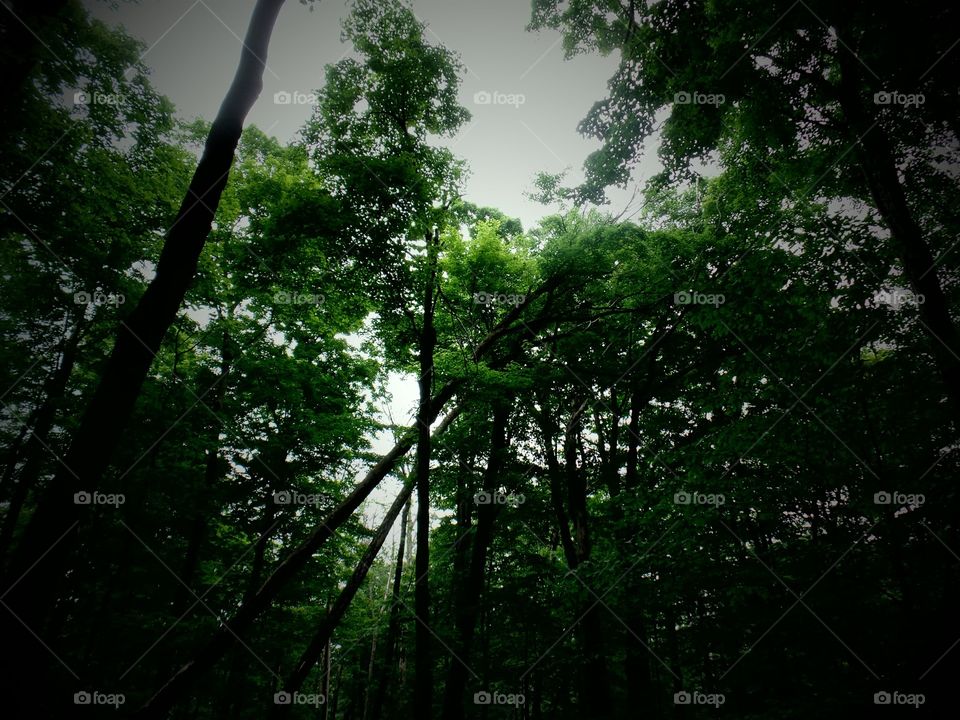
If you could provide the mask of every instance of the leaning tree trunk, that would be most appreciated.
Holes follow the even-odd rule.
[[[354,512],[392,469],[396,463],[414,444],[414,433],[409,433],[370,470],[362,482],[314,530],[309,537],[282,561],[253,596],[243,603],[234,616],[222,625],[209,641],[155,694],[137,714],[139,718],[163,719],[172,707],[189,695],[193,683],[220,659],[233,645],[237,638],[242,637],[261,613],[269,606],[280,591],[307,563],[319,549]],[[446,416],[435,432],[442,433],[461,411],[456,407]],[[439,409],[443,404],[443,392],[435,400],[435,408]],[[432,414],[431,422],[437,415]]]
[[[857,62],[846,49],[841,49],[838,54],[841,71],[839,90],[840,104],[848,125],[851,138],[855,143],[860,165],[876,208],[887,225],[899,253],[905,274],[914,292],[924,300],[918,305],[921,322],[930,338],[932,352],[955,411],[960,413],[960,334],[950,315],[949,305],[936,269],[936,261],[910,208],[898,174],[894,150],[882,126],[877,122],[871,122],[860,98]]]
[[[3,600],[8,607],[1,627],[10,652],[20,659],[11,672],[3,674],[11,684],[7,698],[30,698],[21,710],[35,717],[37,699],[50,696],[42,691],[48,651],[34,638],[32,628],[39,627],[53,605],[57,578],[64,576],[69,542],[59,542],[81,520],[80,507],[72,501],[75,492],[97,489],[135,404],[139,391],[166,331],[172,323],[196,272],[198,259],[209,234],[247,114],[260,94],[269,40],[283,0],[258,0],[249,26],[236,75],[212,125],[204,151],[176,219],[167,234],[154,277],[131,315],[120,325],[114,348],[64,460],[26,530],[11,563],[11,577],[23,577]]]
[[[412,493],[413,485],[408,482],[404,486],[385,516],[349,581],[345,586],[317,630],[307,649],[303,652],[294,669],[284,685],[284,691],[291,694],[299,691],[307,677],[317,663],[333,633],[348,609],[402,509],[406,504]],[[278,720],[289,717],[293,704],[275,704],[269,716],[272,720]]]
[[[137,716],[141,718],[163,718],[170,709],[188,695],[193,684],[226,653],[238,637],[242,637],[256,619],[273,601],[282,588],[300,571],[323,544],[353,513],[415,443],[419,431],[412,431],[405,434],[396,444],[367,474],[364,479],[299,546],[282,561],[253,598],[242,606],[150,700],[142,707]],[[503,338],[517,331],[514,323],[534,300],[550,292],[560,284],[560,278],[550,278],[509,312],[472,352],[472,360],[477,363]],[[455,395],[460,383],[451,380],[443,386],[431,400],[427,426],[433,423],[446,403]],[[522,322],[522,327],[527,333],[547,324],[542,318]],[[435,432],[440,434],[462,410],[458,407],[450,412]],[[494,362],[494,368],[513,359],[513,355],[508,354]]]

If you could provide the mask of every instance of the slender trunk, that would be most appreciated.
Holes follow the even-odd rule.
[[[293,671],[284,685],[284,691],[291,694],[299,691],[310,672],[316,664],[338,625],[347,611],[398,516],[412,494],[413,486],[407,483],[388,511],[351,577],[324,618],[309,645],[300,657]],[[293,704],[275,704],[269,716],[274,720],[288,717]]]
[[[650,645],[652,639],[647,627],[644,588],[641,572],[630,572],[625,579],[625,622],[633,632],[622,635],[625,645],[624,669],[627,692],[627,708],[647,707],[649,718],[660,717],[659,702],[654,691],[650,652],[645,645]],[[641,384],[637,377],[633,377],[630,401],[626,463],[625,488],[627,496],[634,498],[641,489],[639,473],[639,446],[641,411],[649,401],[654,360],[650,361],[646,380]],[[626,547],[631,538],[629,528],[621,522],[620,547]]]
[[[443,706],[442,720],[464,720],[464,694],[468,677],[470,657],[483,591],[488,552],[493,538],[495,522],[502,506],[497,504],[477,505],[477,525],[473,540],[469,568],[465,579],[457,578],[459,587],[453,588],[456,600],[455,621],[459,633],[458,648],[448,667]],[[495,491],[504,466],[507,447],[506,425],[508,414],[507,405],[498,405],[494,411],[490,453],[484,477],[483,490],[489,494]]]
[[[210,499],[221,476],[221,465],[219,441],[220,427],[219,421],[213,421],[209,428],[209,445],[206,451],[204,474],[201,497],[196,502],[183,563],[181,567],[180,576],[182,582],[178,584],[178,594],[174,604],[174,611],[190,602],[190,593],[188,589],[192,585],[200,559],[202,546],[206,535],[208,514],[211,506]],[[215,413],[222,412],[227,384],[225,379],[230,372],[232,360],[231,341],[229,334],[224,332],[221,350],[220,376],[217,381],[215,394],[210,403],[210,409]]]
[[[539,401],[541,408],[538,418],[547,464],[551,505],[556,521],[561,544],[568,567],[572,568],[576,566],[576,555],[570,530],[569,522],[564,504],[562,490],[563,484],[562,469],[558,460],[554,443],[554,429],[551,417],[547,409],[545,397],[541,397]]]
[[[430,625],[429,546],[430,518],[430,470],[431,450],[429,422],[436,332],[434,326],[434,302],[439,234],[439,229],[426,236],[427,249],[427,280],[424,287],[422,325],[419,343],[419,405],[417,415],[418,437],[415,471],[417,478],[417,548],[415,564],[415,612],[417,619],[415,642],[415,664],[416,670],[413,699],[413,712],[418,718],[429,719],[433,712],[433,679],[432,632]]]
[[[372,639],[366,678],[363,695],[363,703],[362,720],[367,720],[370,707],[372,683],[374,674],[377,646],[377,635],[375,631]]]
[[[138,718],[163,718],[174,705],[188,695],[194,682],[219,660],[233,645],[237,637],[243,637],[255,620],[270,604],[283,587],[301,570],[319,549],[354,512],[413,445],[414,433],[407,433],[368,473],[362,482],[313,531],[310,535],[279,564],[257,592],[242,604],[240,608],[180,670],[139,711]],[[437,428],[436,433],[442,433],[461,411],[456,407]],[[443,392],[435,398],[435,411],[443,406]]]
[[[299,571],[323,544],[353,513],[397,463],[414,445],[418,432],[414,430],[405,434],[385,456],[369,471],[364,479],[353,491],[276,569],[249,603],[245,603],[237,612],[139,711],[138,718],[163,718],[168,710],[188,694],[194,681],[214,665],[233,644],[237,636],[241,637],[255,620],[272,602],[278,593]],[[551,278],[510,311],[473,351],[472,358],[476,363],[493,348],[499,340],[515,331],[514,323],[532,301],[548,293],[560,283],[559,279]],[[444,406],[456,393],[461,383],[452,381],[445,384],[433,398],[430,404],[429,425],[435,420]],[[462,410],[458,407],[450,412],[435,432],[440,434]],[[521,324],[525,330],[543,325],[542,319],[532,319]],[[514,357],[509,353],[492,364],[498,368]]]
[[[909,206],[897,170],[897,161],[891,143],[881,124],[872,121],[860,98],[858,61],[845,48],[837,52],[842,74],[838,90],[840,102],[852,138],[856,143],[859,163],[876,208],[886,223],[899,253],[905,274],[914,292],[923,298],[918,307],[921,321],[931,339],[930,344],[940,373],[955,410],[960,412],[960,334],[950,314],[949,305],[938,276],[935,259]]]
[[[16,482],[11,493],[10,502],[0,533],[0,557],[5,557],[12,544],[13,535],[23,506],[29,494],[36,486],[48,454],[48,440],[55,416],[63,397],[77,359],[79,345],[83,331],[83,325],[78,323],[70,335],[65,339],[58,366],[45,384],[43,404],[39,407],[33,417],[32,427],[24,445],[25,461],[16,477]]]
[[[380,720],[383,705],[386,697],[391,676],[399,623],[401,586],[404,563],[404,555],[409,522],[410,504],[409,499],[404,508],[401,520],[400,538],[397,553],[393,582],[390,615],[385,643],[384,656],[382,660],[378,680],[375,684],[375,693],[370,709],[369,720]]]
[[[608,720],[613,714],[609,679],[599,606],[592,595],[582,593],[583,612],[578,631],[583,658],[583,668],[580,678],[580,702],[583,709],[589,709],[592,717],[598,720]],[[592,544],[589,528],[586,476],[578,466],[577,459],[583,411],[586,406],[586,400],[575,413],[566,430],[564,440],[564,456],[569,510],[573,528],[573,538],[576,563],[570,570],[576,570],[591,558]]]
[[[342,659],[338,664],[337,675],[335,680],[332,700],[328,704],[330,717],[336,720],[340,694],[340,689],[342,685],[342,675],[344,662]]]
[[[63,467],[59,468],[25,532],[11,564],[13,577],[24,577],[4,598],[10,612],[5,613],[2,628],[9,650],[20,659],[11,673],[3,673],[7,698],[29,698],[20,710],[35,717],[37,699],[49,695],[43,691],[49,657],[28,628],[40,626],[54,603],[56,579],[64,576],[71,542],[60,542],[81,519],[80,506],[73,502],[75,492],[97,490],[130,416],[143,382],[166,331],[173,322],[196,272],[198,259],[209,234],[246,117],[260,93],[269,40],[283,0],[258,0],[250,23],[236,75],[208,135],[205,149],[173,226],[168,231],[154,277],[132,313],[119,327],[115,345],[96,389],[74,435]]]

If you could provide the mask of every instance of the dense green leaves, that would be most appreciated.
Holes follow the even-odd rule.
[[[578,189],[545,172],[531,179],[531,197],[558,210],[528,228],[499,210],[462,198],[463,161],[439,145],[470,118],[459,100],[462,65],[403,4],[356,0],[342,27],[352,53],[327,68],[300,141],[286,145],[253,126],[244,131],[197,275],[142,387],[133,417],[100,487],[104,495],[70,532],[69,562],[48,618],[34,631],[58,656],[37,671],[60,718],[74,712],[74,692],[121,693],[128,714],[199,658],[269,586],[269,597],[193,685],[173,699],[172,718],[261,718],[278,711],[278,695],[343,593],[359,590],[301,683],[291,717],[333,720],[516,718],[840,718],[875,715],[875,692],[921,693],[931,718],[954,710],[957,567],[956,410],[916,273],[910,236],[935,254],[947,320],[956,305],[956,91],[947,79],[956,55],[923,74],[948,46],[951,11],[930,5],[895,31],[888,7],[707,2],[533,2],[532,27],[561,29],[567,52],[620,53],[619,69],[580,129],[602,140]],[[149,87],[134,41],[79,14],[55,41],[59,61],[39,59],[10,119],[22,129],[3,143],[0,261],[2,556],[6,565],[45,494],[103,367],[116,326],[144,291],[208,124],[176,122],[171,104]],[[658,128],[665,171],[646,186],[642,216],[630,223],[579,204],[624,181]],[[428,504],[410,507],[365,575],[362,559],[400,486],[409,488],[429,468]],[[851,148],[858,106],[883,130],[890,166]],[[871,93],[914,89],[928,98],[918,107],[866,103]],[[897,60],[891,50],[900,34],[927,40],[930,52]],[[421,406],[388,405],[388,390],[421,381]],[[433,713],[417,710],[414,684],[432,676]],[[859,53],[852,104],[843,43]],[[428,454],[405,460],[434,418]],[[429,530],[414,541],[416,510],[429,512]],[[429,581],[428,623],[416,608]],[[427,549],[430,563],[416,573],[414,555]]]

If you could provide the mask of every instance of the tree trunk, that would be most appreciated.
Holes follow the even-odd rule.
[[[862,103],[859,91],[859,72],[856,59],[842,47],[837,54],[842,74],[838,90],[841,107],[847,122],[851,139],[855,141],[860,166],[876,208],[886,223],[899,253],[905,274],[915,294],[924,298],[919,307],[920,320],[931,339],[932,352],[955,411],[960,412],[960,336],[950,314],[949,306],[938,276],[935,259],[909,206],[897,172],[897,162],[890,141],[881,125],[872,121]]]
[[[48,439],[58,407],[64,396],[65,391],[77,359],[79,345],[83,331],[83,325],[78,323],[69,337],[65,339],[58,367],[45,384],[43,403],[32,418],[33,422],[24,446],[25,460],[20,472],[16,476],[16,482],[11,493],[10,503],[0,533],[0,557],[5,558],[12,544],[12,539],[21,510],[29,494],[36,487],[48,453]]]
[[[582,710],[598,720],[609,720],[613,714],[609,680],[600,612],[602,608],[591,594],[583,591],[583,608],[578,634],[583,656],[583,668],[580,678],[580,701]],[[577,455],[583,412],[587,405],[585,400],[574,414],[566,430],[564,440],[564,456],[569,512],[572,523],[575,563],[570,569],[574,572],[590,559],[592,550],[587,503],[587,489],[585,476],[578,466]]]
[[[426,720],[432,717],[433,696],[432,631],[429,626],[431,605],[429,584],[430,478],[431,443],[429,422],[433,376],[434,351],[436,344],[436,332],[434,326],[434,298],[437,268],[439,229],[426,236],[427,278],[424,289],[422,325],[419,344],[419,404],[417,416],[418,439],[415,470],[417,481],[417,548],[415,564],[415,612],[417,619],[415,642],[415,675],[413,701],[414,716]]]
[[[142,707],[137,716],[143,718],[163,718],[168,710],[188,693],[193,682],[215,664],[233,644],[237,636],[241,637],[260,614],[270,605],[277,594],[299,571],[342,523],[346,521],[413,445],[419,432],[413,431],[405,434],[395,445],[367,474],[364,479],[353,491],[275,570],[249,603],[244,603],[234,616],[179,670],[177,674]],[[512,325],[533,300],[551,291],[560,281],[552,277],[510,311],[473,351],[472,360],[476,363],[495,346],[496,342],[517,329]],[[460,385],[459,381],[449,381],[431,400],[428,426],[435,420],[444,406],[455,394]],[[439,435],[462,410],[458,406],[448,414],[436,431]],[[542,325],[542,321],[532,319],[521,324],[525,330]],[[492,365],[497,368],[513,358],[509,353]]]
[[[392,600],[384,653],[379,674],[378,680],[375,684],[375,692],[370,709],[369,720],[380,720],[382,709],[387,693],[391,676],[399,623],[401,587],[405,548],[407,540],[406,536],[409,525],[410,501],[404,507],[401,521],[400,538],[398,548],[392,590]]]
[[[4,614],[3,634],[9,643],[8,649],[20,659],[12,672],[3,675],[10,684],[6,697],[30,698],[22,711],[36,715],[35,699],[44,696],[44,668],[49,664],[46,651],[27,628],[38,627],[54,603],[55,579],[64,576],[70,542],[59,542],[81,520],[80,507],[72,501],[76,491],[97,489],[130,415],[150,365],[191,284],[223,190],[246,117],[260,93],[269,40],[283,0],[258,0],[248,29],[236,75],[208,135],[205,149],[175,222],[167,234],[154,277],[130,316],[121,324],[116,341],[97,388],[73,438],[63,466],[59,468],[29,524],[11,563],[13,577],[24,577],[4,598],[10,612]]]
[[[464,696],[469,670],[470,655],[482,597],[488,552],[493,538],[495,521],[503,506],[498,504],[477,505],[477,523],[472,545],[472,551],[466,579],[457,578],[459,586],[453,589],[456,600],[455,621],[459,633],[458,650],[450,660],[445,687],[442,720],[464,720]],[[497,490],[498,480],[503,470],[507,448],[506,426],[508,414],[507,406],[501,404],[494,409],[490,452],[482,489],[489,494]]]
[[[280,563],[258,591],[244,603],[232,618],[224,624],[202,648],[142,707],[137,716],[143,718],[164,718],[170,708],[189,694],[192,683],[215,664],[233,644],[237,637],[242,637],[261,613],[268,607],[279,592],[302,568],[319,549],[353,513],[392,469],[395,464],[412,447],[414,434],[409,432],[368,473],[362,482],[313,531],[308,538],[295,549]],[[456,407],[437,428],[436,433],[442,433],[461,411]],[[435,400],[435,411],[442,407],[444,394],[440,392]],[[431,422],[436,417],[432,413]]]
[[[298,692],[309,674],[316,664],[338,625],[347,611],[398,516],[412,494],[413,484],[407,483],[397,497],[384,518],[350,579],[321,623],[309,645],[299,659],[294,670],[284,685],[284,691],[288,693]],[[273,720],[288,717],[294,704],[274,704],[269,717]]]
[[[190,593],[188,589],[192,585],[200,559],[202,546],[206,535],[209,506],[209,498],[214,491],[221,476],[220,449],[219,444],[220,422],[215,420],[209,427],[210,439],[206,453],[202,496],[195,504],[184,560],[179,574],[182,582],[178,584],[177,596],[174,602],[174,611],[190,603]],[[226,378],[230,371],[233,358],[230,336],[224,331],[221,353],[220,374],[216,384],[216,392],[210,404],[210,409],[215,413],[222,412],[226,390]]]

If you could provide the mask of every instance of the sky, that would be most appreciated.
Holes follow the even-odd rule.
[[[413,0],[412,10],[427,27],[427,40],[457,52],[466,68],[459,97],[474,117],[446,144],[471,167],[464,195],[470,201],[499,208],[529,227],[550,210],[525,198],[537,171],[557,172],[569,168],[571,182],[581,177],[582,162],[600,143],[580,136],[575,128],[594,103],[605,96],[606,83],[616,67],[616,58],[589,54],[565,60],[560,35],[553,31],[529,32],[530,1],[526,0]],[[111,25],[120,25],[146,45],[143,61],[150,70],[154,86],[173,101],[181,117],[212,119],[233,76],[254,0],[143,0],[117,3],[87,0],[93,14]],[[312,109],[302,101],[323,84],[324,66],[345,57],[349,48],[340,41],[341,21],[349,5],[341,0],[319,0],[312,11],[296,0],[286,0],[272,38],[262,94],[247,120],[283,141],[293,140]],[[613,191],[610,210],[617,214],[629,203],[630,191]],[[642,179],[656,170],[655,161],[643,161],[636,175]],[[276,93],[289,93],[294,102],[282,105],[274,101]]]
[[[536,173],[569,170],[568,184],[581,179],[583,161],[600,142],[582,137],[575,128],[594,103],[605,96],[607,80],[615,71],[617,58],[588,54],[565,60],[560,34],[554,31],[529,32],[530,0],[413,0],[411,9],[427,27],[427,40],[457,52],[465,68],[459,100],[474,116],[446,145],[469,165],[470,173],[464,189],[465,198],[480,205],[496,207],[529,228],[552,210],[525,198]],[[233,77],[255,0],[142,0],[132,1],[85,0],[92,14],[110,25],[118,25],[145,44],[142,62],[149,68],[153,87],[172,100],[180,117],[212,120]],[[286,0],[272,36],[262,92],[247,121],[283,141],[293,141],[312,110],[307,97],[323,85],[324,67],[345,57],[350,49],[341,42],[341,21],[349,7],[343,0],[319,0],[312,11],[296,0]],[[388,408],[396,422],[412,422],[417,393],[415,378],[391,375],[388,388],[394,397]],[[609,210],[616,215],[630,204],[631,188],[611,191]],[[640,161],[634,179],[641,182],[660,168],[652,154]],[[392,482],[379,489],[371,501],[383,511],[398,487]],[[373,441],[374,450],[385,453],[392,443],[386,434]],[[380,513],[367,509],[368,521]]]

